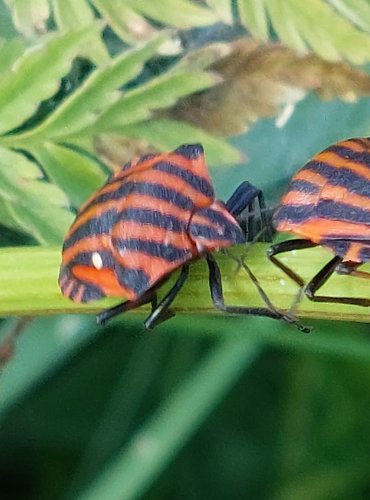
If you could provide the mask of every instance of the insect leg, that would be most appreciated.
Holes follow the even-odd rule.
[[[305,239],[292,239],[294,240],[289,240],[273,245],[268,249],[267,253],[268,259],[272,262],[286,274],[294,281],[298,284],[301,289],[304,287],[305,283],[303,279],[296,273],[291,269],[274,256],[276,255],[294,250],[309,248],[317,246],[317,244]]]
[[[137,308],[143,305],[152,302],[152,307],[156,307],[156,295],[154,290],[150,289],[138,298],[138,299],[130,301],[126,301],[111,308],[105,310],[100,313],[96,316],[97,322],[100,326],[105,324],[114,317],[118,315]]]
[[[307,285],[305,289],[305,293],[310,300],[317,302],[323,302],[347,304],[362,306],[370,306],[370,300],[365,298],[346,297],[316,296],[316,292],[323,286],[334,272],[355,276],[367,279],[370,279],[370,274],[365,272],[357,271],[358,263],[342,262],[342,258],[336,255],[329,263],[325,265]]]
[[[224,300],[221,275],[219,267],[212,255],[207,254],[206,258],[209,270],[209,286],[212,300],[216,308],[222,311],[235,314],[251,314],[259,316],[266,316],[271,318],[280,319],[283,315],[274,309],[264,308],[255,308],[239,306],[229,306],[225,304]]]
[[[189,265],[186,264],[182,266],[180,274],[175,283],[166,295],[157,306],[153,308],[151,314],[147,318],[144,323],[145,329],[151,329],[159,324],[164,321],[171,318],[174,314],[169,308],[173,301],[184,284],[188,276],[189,272]]]

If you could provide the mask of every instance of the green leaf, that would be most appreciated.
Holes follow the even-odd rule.
[[[54,185],[42,180],[42,174],[37,165],[21,154],[0,147],[0,195],[7,204],[15,224],[27,233],[31,234],[40,242],[44,244],[55,243],[60,243],[67,228],[71,224],[72,214],[63,207],[67,205],[66,195]]]
[[[321,0],[311,0],[309,9],[305,8],[303,4],[294,0],[287,0],[286,5],[290,12],[290,22],[295,23],[302,36],[317,54],[326,59],[331,60],[338,60],[344,57],[356,64],[362,64],[366,62],[370,59],[370,36],[358,30],[347,20],[343,18]]]
[[[94,21],[95,17],[91,8],[86,0],[52,0],[54,18],[58,28],[63,32],[75,31],[81,29],[82,27],[91,25]],[[88,42],[83,44],[82,48],[81,55],[85,56],[95,63],[98,67],[101,64],[106,64],[110,58],[107,50],[101,38],[101,33],[99,32],[89,38]]]
[[[117,35],[128,44],[142,42],[151,38],[156,30],[149,23],[143,16],[139,14],[132,8],[122,2],[118,2],[115,0],[93,0],[93,4]]]
[[[5,2],[11,11],[14,24],[18,31],[22,33],[26,38],[31,37],[36,34],[46,32],[46,22],[49,17],[50,13],[48,0],[5,0]]]
[[[370,5],[362,0],[328,0],[337,10],[330,7],[325,0],[311,0],[308,5],[300,0],[238,0],[239,13],[242,22],[254,37],[267,41],[269,37],[269,24],[270,22],[282,41],[297,50],[304,51],[308,47],[324,59],[335,61],[344,58],[355,64],[364,64],[370,60],[370,35],[356,28],[355,24],[369,31],[370,15]]]
[[[13,64],[21,55],[24,51],[26,45],[23,39],[18,38],[14,38],[8,41],[1,38],[0,45],[0,74],[6,71],[10,71]]]
[[[359,27],[365,31],[370,32],[370,5],[368,0],[327,0],[335,9],[351,22]]]
[[[1,224],[7,227],[21,232],[25,232],[24,227],[20,224],[18,222],[16,217],[13,213],[11,203],[0,197],[0,216]]]
[[[97,161],[90,156],[74,150],[66,146],[55,144],[50,142],[46,142],[36,148],[33,152],[50,179],[66,193],[72,205],[78,207],[99,187],[102,185],[106,177]]]
[[[107,108],[105,112],[101,114],[94,126],[94,130],[98,132],[105,132],[127,124],[143,120],[150,117],[153,110],[168,107],[176,102],[180,97],[212,86],[217,80],[215,76],[210,73],[197,71],[185,73],[182,69],[182,71],[172,71],[153,79],[152,81],[126,93],[115,103]]]
[[[214,11],[196,4],[187,0],[126,0],[126,4],[144,15],[156,21],[170,25],[182,29],[209,25],[223,20],[218,17]]]
[[[6,132],[19,125],[35,111],[40,101],[52,95],[57,89],[61,78],[68,70],[74,57],[79,53],[80,45],[96,28],[89,27],[77,32],[72,32],[62,35],[54,35],[46,42],[26,51],[14,64],[11,72],[7,73],[0,82],[0,132]]]
[[[266,4],[266,9],[270,17],[274,29],[280,40],[292,48],[302,53],[307,52],[307,46],[300,32],[295,24],[291,22],[287,22],[289,12],[285,0],[269,0]]]
[[[78,89],[67,98],[52,114],[37,127],[19,136],[14,136],[15,141],[29,140],[34,141],[41,138],[58,138],[75,134],[80,130],[87,127],[96,121],[98,114],[117,101],[121,94],[116,90],[120,87],[139,74],[144,64],[156,51],[166,38],[163,34],[156,37],[145,45],[126,52],[112,60],[108,66],[94,71]]]
[[[239,10],[240,18],[242,22],[255,38],[265,41],[269,40],[268,39],[269,31],[268,26],[268,22],[265,9],[264,0],[238,0],[238,6]]]
[[[158,149],[162,151],[167,151],[176,148],[179,144],[190,143],[202,143],[205,149],[208,164],[220,165],[224,165],[240,163],[243,158],[239,150],[230,145],[222,138],[213,136],[209,134],[201,129],[183,122],[166,119],[149,120],[122,127],[121,133],[128,136],[138,138],[144,138]]]
[[[219,18],[223,20],[223,22],[228,24],[232,24],[233,20],[231,0],[206,0],[207,5],[214,10],[219,17]]]

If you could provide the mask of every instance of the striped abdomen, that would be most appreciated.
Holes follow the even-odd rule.
[[[145,157],[128,164],[109,179],[106,184],[85,203],[79,212],[65,239],[59,283],[64,294],[77,302],[85,302],[107,296],[123,296],[130,300],[134,300],[184,263],[198,256],[203,251],[233,244],[240,240],[240,229],[236,222],[222,205],[214,204],[214,193],[210,178],[204,162],[203,150],[200,145],[187,145],[179,148],[173,153]],[[196,219],[198,211],[208,210],[200,221]],[[217,234],[217,240],[212,239]]]
[[[370,138],[351,139],[337,143],[317,155],[302,168],[293,178],[288,193],[282,198],[281,205],[274,217],[274,224],[279,231],[291,232],[320,244],[328,246],[346,260],[357,262],[369,261],[370,230]],[[357,247],[349,243],[358,241]]]

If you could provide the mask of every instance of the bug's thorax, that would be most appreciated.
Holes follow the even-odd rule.
[[[194,211],[191,217],[187,231],[190,237],[195,244],[199,255],[231,246],[245,241],[242,230],[235,218],[229,213],[223,202],[216,200],[209,207]]]

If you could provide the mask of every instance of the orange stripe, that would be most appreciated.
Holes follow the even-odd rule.
[[[130,177],[130,181],[144,182],[147,180],[146,175],[142,175],[148,170],[151,170],[155,165],[162,161],[171,161],[179,166],[188,170],[192,170],[185,167],[187,163],[181,162],[182,157],[175,155],[170,155],[163,153],[156,156],[149,160],[140,163],[140,157],[134,158],[131,162],[131,167],[127,170],[118,170],[116,174],[114,174],[114,181],[108,182],[92,195],[88,199],[80,208],[78,212],[82,212],[93,200],[102,195],[113,192],[119,188],[127,179],[125,178]],[[154,171],[153,172],[156,176],[155,182],[159,184],[163,183],[164,178],[167,174],[162,172]],[[212,181],[209,176],[204,177],[210,182]],[[179,192],[178,183],[175,188]],[[200,176],[203,172],[198,173]]]
[[[368,197],[355,194],[340,186],[336,186],[328,184],[322,189],[321,193],[315,194],[310,194],[294,190],[289,191],[281,200],[281,205],[293,205],[297,206],[302,205],[317,204],[319,200],[331,200],[337,202],[344,203],[356,207],[370,210],[370,200]]]
[[[313,204],[316,205],[319,198],[319,194],[313,194],[305,193],[301,191],[292,190],[287,192],[284,196],[281,201],[281,205],[294,205],[296,206]]]
[[[317,173],[303,167],[303,168],[296,173],[293,177],[292,180],[302,180],[307,181],[318,186],[319,187],[324,186],[327,182],[327,178]]]
[[[83,302],[82,301],[83,294],[85,289],[85,286],[81,284],[80,284],[77,292],[73,298],[73,301],[79,303]]]
[[[360,256],[360,253],[363,248],[369,247],[369,245],[363,245],[362,243],[358,242],[352,242],[346,253],[343,258],[344,261],[358,262],[362,262],[362,260]]]
[[[172,270],[177,268],[184,262],[191,259],[192,257],[189,250],[189,258],[184,257],[173,262],[170,262],[163,258],[149,255],[139,251],[125,250],[122,252],[118,252],[115,256],[119,264],[128,269],[142,269],[150,276],[151,280],[153,276],[163,276]]]
[[[65,285],[68,280],[67,276],[65,275],[61,278],[59,278],[59,284],[60,288],[64,288]]]
[[[140,174],[146,170],[150,170],[158,164],[164,161],[169,162],[183,169],[196,174],[197,176],[201,177],[211,183],[211,179],[207,169],[203,155],[195,159],[190,160],[183,156],[173,153],[164,153],[155,155],[151,158],[142,162],[140,161],[141,157],[134,157],[131,161],[131,166],[125,170],[118,170],[114,175],[114,179],[119,181],[133,175]]]
[[[72,274],[78,279],[94,285],[100,288],[106,296],[122,296],[131,300],[135,299],[136,297],[135,293],[130,289],[121,285],[118,280],[113,270],[109,269],[104,269],[98,270],[92,267],[81,265],[75,265],[72,269]]]
[[[158,243],[164,243],[173,245],[181,249],[188,249],[195,253],[196,251],[195,247],[186,232],[176,232],[163,228],[148,226],[143,227],[143,224],[132,221],[120,221],[115,226],[112,232],[112,237],[126,239],[133,238],[137,238],[143,241],[152,241]]]
[[[366,138],[360,138],[361,140],[366,142],[364,144],[360,144],[356,142],[352,139],[345,140],[337,143],[336,145],[339,146],[346,147],[356,152],[361,152],[365,151],[370,148],[370,141]]]
[[[63,292],[64,295],[68,297],[69,297],[73,289],[74,284],[72,280],[69,280],[68,284],[64,287]]]
[[[194,188],[188,183],[180,177],[170,173],[153,170],[148,170],[143,176],[137,176],[135,172],[132,177],[132,181],[148,183],[159,184],[178,192],[192,199],[195,205],[199,208],[209,206],[213,201],[213,199]]]
[[[362,208],[366,210],[370,210],[370,201],[369,197],[359,195],[352,193],[345,188],[339,186],[335,186],[327,184],[323,190],[320,199],[326,200],[329,199],[338,202],[347,204],[353,206],[357,208]]]
[[[169,161],[188,171],[193,173],[207,181],[211,184],[211,179],[210,175],[206,166],[205,160],[203,155],[200,155],[198,158],[190,160],[183,156],[175,154],[168,155]]]
[[[314,161],[322,161],[338,169],[345,168],[350,170],[354,173],[362,176],[367,179],[370,179],[370,172],[369,168],[361,164],[339,156],[333,152],[327,150],[320,153],[313,158]]]
[[[189,258],[184,258],[173,262],[169,262],[159,257],[151,256],[141,252],[127,251],[120,254],[117,253],[116,257],[119,264],[128,269],[143,269],[149,278],[148,287],[149,289],[161,279],[182,266],[186,262],[193,260],[193,256],[189,251]]]
[[[299,224],[285,220],[278,224],[277,229],[282,232],[288,232],[302,236],[316,243],[321,243],[322,240],[327,239],[332,239],[332,235],[336,235],[336,239],[341,239],[341,236],[346,236],[351,235],[354,240],[358,235],[358,240],[366,240],[370,239],[370,226],[363,224],[359,224],[348,222],[317,218],[314,218]]]
[[[118,212],[125,210],[126,208],[135,209],[135,208],[142,209],[156,210],[164,214],[173,216],[187,224],[191,214],[190,210],[182,209],[166,201],[149,196],[134,193],[129,196],[112,201],[109,201],[93,206],[84,213],[76,218],[66,236],[66,239],[70,237],[76,230],[87,222],[90,218],[99,217],[105,212],[109,210],[115,210]]]
[[[82,239],[77,242],[72,246],[63,251],[62,257],[62,261],[63,265],[67,265],[74,257],[80,253],[97,251],[97,252],[101,251],[105,249],[112,250],[111,236],[105,235],[94,235],[89,237]]]

